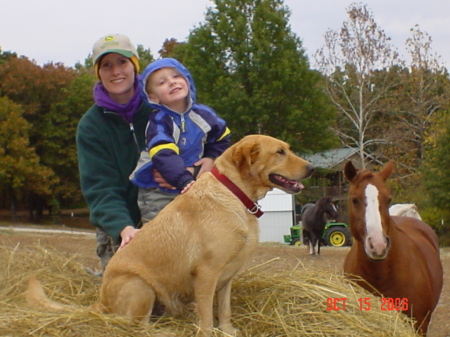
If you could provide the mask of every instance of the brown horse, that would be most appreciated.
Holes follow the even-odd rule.
[[[390,216],[388,210],[391,196],[384,183],[391,174],[394,166],[392,160],[377,174],[366,169],[357,170],[350,161],[345,166],[344,172],[347,179],[350,183],[349,198],[349,209],[350,225],[354,240],[353,244],[344,262],[344,272],[346,276],[355,280],[361,286],[375,295],[382,295],[382,304],[384,298],[402,302],[394,310],[401,310],[416,320],[416,329],[421,333],[426,334],[432,313],[438,303],[443,284],[443,270],[439,255],[439,248],[437,236],[427,224],[415,218]]]

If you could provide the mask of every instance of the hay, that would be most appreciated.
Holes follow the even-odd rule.
[[[77,262],[77,256],[70,256],[38,245],[30,247],[0,248],[0,332],[0,336],[40,336],[89,337],[106,336],[111,337],[128,336],[195,336],[195,314],[191,311],[185,317],[176,319],[164,316],[145,327],[133,323],[125,318],[112,315],[103,315],[90,312],[85,308],[97,300],[100,280],[86,273],[82,265]],[[316,273],[303,268],[290,272],[272,274],[262,266],[245,273],[235,281],[232,293],[233,324],[241,330],[241,336],[247,337],[304,336],[415,336],[412,321],[396,311],[381,311],[374,297],[334,273]],[[30,275],[35,275],[43,284],[46,292],[51,299],[74,306],[72,311],[54,312],[30,307],[26,302],[23,294],[26,288],[26,281]],[[346,298],[346,310],[327,310],[326,298]],[[372,307],[369,311],[359,310],[358,298],[371,298]],[[214,336],[227,336],[217,330]]]

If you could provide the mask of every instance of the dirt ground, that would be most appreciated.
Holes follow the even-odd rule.
[[[341,271],[344,258],[350,248],[322,247],[322,256],[310,256],[305,246],[296,247],[275,243],[261,243],[249,264],[249,268],[255,267],[264,272],[276,273],[305,268],[310,269],[329,270],[330,272]],[[95,270],[99,268],[98,260],[95,254],[96,243],[93,231],[83,229],[83,235],[76,229],[59,228],[55,230],[65,230],[65,232],[47,233],[16,231],[0,226],[0,245],[14,247],[19,244],[19,250],[31,245],[38,244],[45,247],[56,249],[68,254],[76,254],[79,262]],[[450,248],[443,248],[441,252],[441,258],[444,268],[444,286],[439,304],[433,315],[428,335],[430,337],[450,337],[450,323],[449,319],[450,305]]]

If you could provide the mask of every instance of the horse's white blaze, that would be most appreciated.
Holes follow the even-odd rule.
[[[366,203],[366,212],[365,217],[366,227],[368,235],[378,232],[382,232],[381,220],[381,216],[379,211],[378,192],[377,188],[371,184],[368,184],[365,191]]]
[[[334,211],[337,213],[337,209],[335,205],[333,204],[331,204]],[[333,219],[331,220],[335,220],[337,219]]]
[[[365,191],[366,203],[366,209],[365,218],[367,237],[366,236],[365,248],[366,252],[372,256],[374,252],[377,255],[382,255],[386,248],[387,244],[385,237],[383,234],[381,219],[381,215],[379,209],[378,195],[378,191],[376,187],[372,184],[368,184]]]

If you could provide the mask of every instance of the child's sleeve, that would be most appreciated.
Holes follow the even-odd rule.
[[[179,149],[173,136],[173,126],[172,121],[169,116],[158,116],[154,120],[150,122],[147,131],[148,148],[149,156],[153,164],[153,168],[157,170],[166,181],[171,185],[181,190],[190,182],[194,180],[192,174],[186,170],[185,164],[183,160],[179,155]]]

